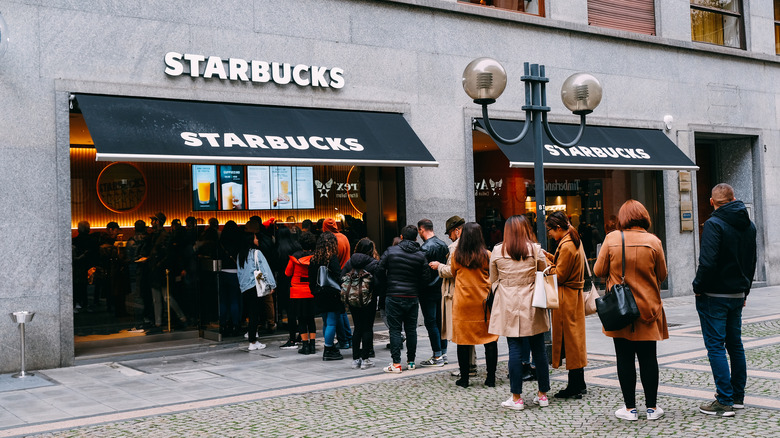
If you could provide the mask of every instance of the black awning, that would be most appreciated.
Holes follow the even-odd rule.
[[[697,166],[660,130],[614,127],[592,126],[588,125],[578,145],[568,149],[555,146],[545,133],[541,134],[544,147],[544,168],[665,170],[698,170]],[[518,145],[507,145],[497,142],[498,146],[510,161],[510,167],[530,168],[534,166],[533,138],[530,132]],[[519,134],[523,127],[523,122],[517,121],[491,120],[491,125],[498,134],[509,139]],[[550,123],[551,130],[558,139],[564,142],[574,139],[579,129],[579,125],[554,124]],[[486,132],[482,118],[474,120],[475,129]]]
[[[77,100],[97,150],[97,161],[129,161],[285,164],[327,165],[412,166],[439,166],[401,114],[372,112],[264,106],[92,95],[77,95]]]

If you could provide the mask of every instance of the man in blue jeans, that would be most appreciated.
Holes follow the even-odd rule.
[[[447,363],[447,339],[442,339],[441,332],[442,317],[441,313],[442,291],[442,279],[438,274],[438,270],[432,270],[430,283],[424,287],[419,298],[420,307],[424,318],[424,324],[427,330],[433,354],[431,358],[421,362],[420,365],[424,367],[441,367]],[[423,241],[421,248],[429,262],[436,261],[440,263],[446,263],[449,253],[448,246],[435,235],[433,229],[433,222],[429,219],[421,219],[417,225],[419,234]]]
[[[743,202],[735,199],[733,188],[722,182],[712,189],[710,201],[715,210],[710,218],[705,222],[701,242],[699,265],[693,285],[702,332],[717,390],[716,400],[700,405],[700,411],[705,414],[727,417],[735,416],[735,409],[743,409],[747,370],[745,354],[741,338],[742,311],[751,287],[756,266],[756,229]]]
[[[416,367],[415,362],[417,335],[418,298],[423,287],[429,283],[431,277],[427,260],[420,246],[416,241],[418,234],[417,228],[412,225],[407,225],[402,230],[401,235],[402,241],[397,245],[389,247],[381,257],[379,271],[383,275],[386,288],[385,309],[390,337],[392,363],[383,370],[389,373],[401,373],[401,361],[402,327],[406,334],[407,360],[408,369],[412,371]]]

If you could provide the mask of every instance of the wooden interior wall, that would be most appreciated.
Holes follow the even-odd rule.
[[[100,172],[112,162],[99,162],[95,160],[96,149],[85,147],[72,147],[71,152],[71,180],[72,228],[76,229],[78,221],[87,220],[93,229],[104,228],[108,222],[115,221],[123,228],[132,228],[135,221],[139,219],[149,222],[149,216],[162,211],[168,218],[166,226],[176,217],[183,222],[186,217],[193,216],[206,223],[210,217],[216,217],[221,225],[231,220],[243,225],[251,216],[258,215],[264,220],[273,217],[285,223],[290,216],[290,222],[300,223],[307,218],[315,222],[321,218],[332,217],[338,219],[347,214],[361,220],[366,206],[362,195],[347,197],[363,185],[360,180],[361,168],[348,166],[314,166],[314,179],[326,182],[332,178],[334,183],[325,195],[314,189],[315,208],[302,210],[247,210],[231,212],[225,211],[192,211],[192,196],[191,165],[186,163],[162,163],[140,162],[131,163],[143,173],[146,179],[147,193],[145,200],[135,209],[124,213],[113,212],[102,204],[97,193],[97,180]],[[347,193],[345,183],[350,183],[351,192]]]

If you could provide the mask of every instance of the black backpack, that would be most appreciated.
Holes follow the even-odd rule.
[[[347,274],[342,277],[341,288],[341,299],[344,304],[352,307],[359,308],[369,305],[372,299],[371,283],[373,278],[372,274],[362,269],[352,269]]]

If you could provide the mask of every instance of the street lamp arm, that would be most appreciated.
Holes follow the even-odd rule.
[[[543,124],[546,133],[552,142],[561,147],[566,148],[570,148],[576,145],[580,140],[584,132],[586,124],[586,118],[585,114],[580,114],[580,126],[579,131],[574,140],[567,143],[565,143],[557,139],[552,133],[548,123],[547,116],[546,112],[542,114]]]
[[[513,145],[519,143],[529,131],[531,115],[531,110],[526,111],[526,116],[523,128],[519,135],[512,139],[506,139],[498,134],[492,127],[488,114],[488,105],[483,103],[482,108],[483,119],[486,129],[492,138],[508,145]]]

